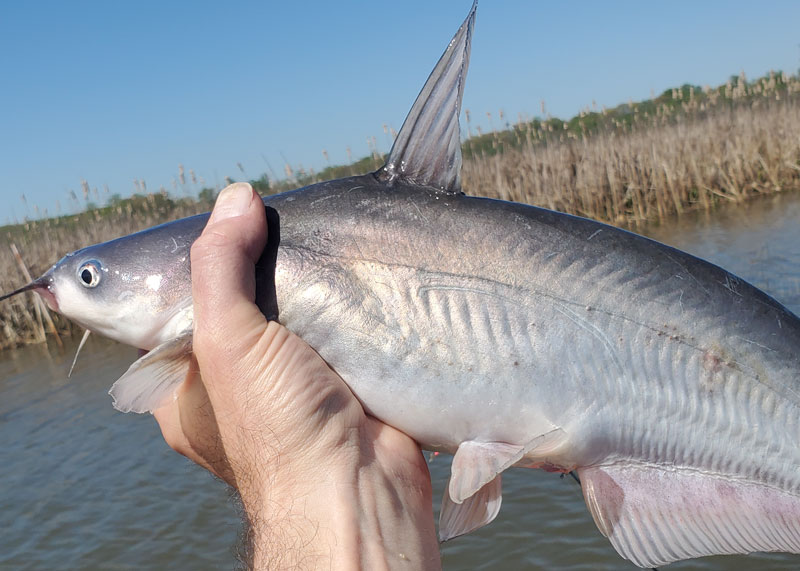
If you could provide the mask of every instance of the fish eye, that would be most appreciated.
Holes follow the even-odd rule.
[[[102,266],[97,260],[91,260],[83,263],[78,269],[77,274],[81,285],[87,288],[94,288],[100,283],[102,274],[101,272]]]

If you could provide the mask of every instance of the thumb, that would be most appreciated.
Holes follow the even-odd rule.
[[[235,183],[221,190],[206,227],[191,249],[191,265],[195,328],[194,345],[202,366],[203,347],[214,346],[217,354],[236,353],[237,344],[247,344],[252,335],[260,335],[267,323],[255,303],[255,264],[265,246],[267,231],[264,206],[260,198],[248,183]]]

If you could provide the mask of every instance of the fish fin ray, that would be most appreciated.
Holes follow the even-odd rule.
[[[114,383],[109,392],[113,400],[113,407],[122,412],[152,412],[173,398],[174,392],[184,380],[188,371],[192,352],[192,330],[190,329],[175,338],[160,345],[134,362],[124,374]]]
[[[461,192],[461,182],[460,177],[462,160],[459,118],[465,80],[469,63],[471,42],[477,6],[476,0],[467,17],[453,38],[433,70],[414,103],[395,141],[386,163],[376,174],[380,180],[390,183],[399,178],[418,185],[432,187],[453,194]]]
[[[630,465],[614,465],[578,469],[586,502],[599,529],[610,541],[621,556],[642,567],[654,567],[685,559],[718,554],[742,554],[757,551],[782,551],[800,554],[800,497],[759,483],[677,468]]]
[[[502,476],[498,475],[483,486],[478,491],[462,502],[456,503],[450,497],[448,490],[449,486],[445,488],[439,520],[439,537],[441,542],[469,533],[492,522],[499,512],[502,501]]]

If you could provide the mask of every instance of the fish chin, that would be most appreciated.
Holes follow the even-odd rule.
[[[116,341],[135,347],[149,350],[163,342],[163,338],[175,333],[174,328],[165,332],[165,326],[169,324],[175,312],[166,312],[154,305],[154,299],[140,296],[130,296],[123,302],[110,302],[100,296],[88,295],[86,291],[69,283],[59,282],[54,289],[58,291],[54,298],[58,312],[88,330]]]
[[[178,336],[187,330],[192,330],[191,304],[187,315],[187,311],[174,311],[165,320],[163,315],[140,312],[127,315],[120,315],[113,319],[108,319],[101,322],[96,321],[92,324],[86,324],[86,327],[99,334],[124,344],[141,349],[150,350]]]

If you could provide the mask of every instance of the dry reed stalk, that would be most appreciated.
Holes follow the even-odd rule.
[[[615,130],[599,132],[579,140],[565,137],[563,142],[549,141],[545,144],[526,144],[505,151],[501,159],[476,153],[465,162],[463,179],[466,192],[513,199],[629,226],[648,219],[661,218],[695,208],[710,208],[720,200],[738,202],[757,195],[800,188],[800,102],[795,98],[779,100],[764,100],[707,110],[695,117],[674,116],[666,123],[655,114],[648,123],[643,118],[632,128],[621,126]]]
[[[63,343],[52,319],[49,312],[49,309],[39,296],[32,293],[34,306],[36,310],[37,320],[40,342],[44,342],[46,339],[44,327],[42,323],[42,318],[47,322],[48,332],[55,336],[59,348],[63,348]],[[32,282],[33,279],[24,262],[15,243],[11,243],[10,248],[21,271],[27,282]]]

